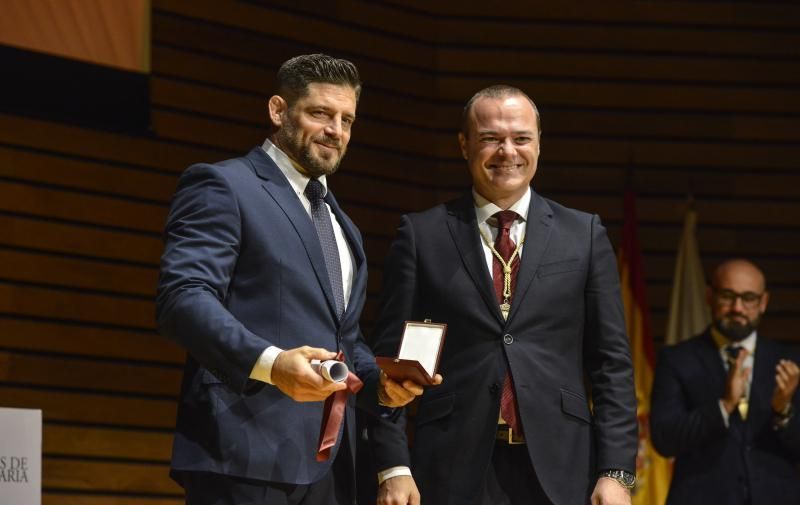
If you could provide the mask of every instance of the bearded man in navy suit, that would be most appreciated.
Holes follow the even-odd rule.
[[[361,85],[356,67],[348,61],[318,54],[295,57],[282,64],[277,76],[278,92],[267,101],[272,130],[268,139],[245,156],[213,164],[195,164],[182,174],[168,218],[157,301],[158,330],[188,350],[179,406],[171,469],[173,477],[184,486],[188,505],[339,505],[354,502],[354,396],[347,395],[342,425],[334,424],[322,437],[323,403],[331,394],[342,400],[345,388],[356,391],[358,381],[351,378],[345,383],[326,382],[312,367],[311,360],[343,359],[364,385],[358,397],[359,405],[377,414],[379,401],[390,408],[404,405],[422,390],[413,383],[398,384],[381,375],[360,333],[358,321],[365,299],[367,264],[360,233],[327,188],[327,178],[337,170],[351,136]]]
[[[707,298],[712,314],[712,325],[704,333],[662,351],[657,364],[651,400],[651,434],[654,447],[665,456],[675,458],[674,472],[667,500],[668,505],[790,505],[800,503],[800,476],[796,466],[800,459],[800,420],[796,414],[799,407],[797,389],[800,371],[797,365],[797,350],[763,337],[757,329],[768,304],[769,297],[764,276],[760,269],[750,261],[735,258],[719,265],[713,275]]]

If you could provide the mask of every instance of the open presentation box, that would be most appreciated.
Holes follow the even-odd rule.
[[[424,322],[406,321],[397,358],[376,357],[376,361],[380,368],[392,379],[399,382],[408,379],[422,385],[432,385],[438,366],[441,351],[443,347],[447,326],[446,324],[433,323],[426,319]]]

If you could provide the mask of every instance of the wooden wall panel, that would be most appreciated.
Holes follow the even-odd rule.
[[[506,4],[506,15],[486,16],[485,5],[479,2],[465,2],[457,0],[445,0],[437,2],[422,0],[382,0],[383,5],[392,5],[402,10],[416,12],[427,16],[434,15],[438,17],[456,16],[476,19],[491,18],[511,23],[525,21],[566,21],[576,23],[641,24],[647,27],[670,26],[694,26],[726,28],[748,27],[769,28],[788,28],[800,26],[800,9],[795,5],[783,2],[760,2],[753,4],[738,2],[714,2],[668,1],[642,2],[634,0],[620,0],[613,3],[576,2],[544,3],[530,3],[523,0],[514,0]]]
[[[71,494],[65,494],[54,491],[44,495],[42,498],[42,505],[184,505],[185,502],[182,497],[168,498],[158,498],[151,495],[143,497],[136,497],[118,496],[105,494],[99,495]]]
[[[91,357],[154,363],[183,364],[186,354],[176,345],[169,344],[154,331],[109,327],[71,321],[50,321],[39,319],[29,319],[3,315],[0,319],[0,333],[3,347],[23,351],[46,350],[57,355],[77,355]]]
[[[762,330],[777,339],[798,341],[800,259],[800,87],[800,7],[787,2],[738,2],[642,1],[533,3],[516,0],[489,17],[483,4],[473,2],[405,0],[302,2],[287,0],[154,0],[152,18],[151,131],[138,136],[68,126],[52,121],[0,114],[0,405],[44,409],[45,505],[178,505],[182,491],[166,476],[184,351],[156,334],[153,301],[162,246],[161,232],[178,174],[188,165],[236,156],[264,141],[266,105],[279,63],[296,54],[321,51],[349,58],[359,66],[365,85],[348,157],[330,185],[363,232],[371,271],[362,325],[369,331],[382,283],[382,265],[402,213],[421,210],[458,195],[469,187],[469,176],[455,141],[463,104],[479,87],[500,82],[519,85],[537,101],[545,127],[536,190],[556,201],[601,215],[613,244],[619,244],[622,221],[621,191],[628,179],[638,192],[638,211],[654,333],[660,342],[664,331],[676,249],[690,192],[699,215],[698,239],[706,271],[731,254],[754,258],[767,273],[773,299]]]
[[[51,390],[20,385],[9,385],[4,382],[0,387],[0,402],[9,407],[43,409],[45,424],[59,421],[77,425],[159,429],[170,430],[174,425],[176,409],[175,398],[164,399],[150,398],[144,395],[119,395],[104,393],[93,393],[78,391]],[[50,450],[45,445],[44,452]]]

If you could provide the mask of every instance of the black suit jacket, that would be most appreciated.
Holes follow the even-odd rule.
[[[747,420],[741,424],[738,414],[732,415],[730,428],[725,427],[718,400],[724,395],[727,374],[710,331],[689,340],[662,350],[657,365],[652,394],[650,427],[655,448],[666,457],[675,457],[674,472],[667,503],[671,505],[743,504],[749,488],[753,505],[795,505],[800,503],[800,477],[795,466],[800,456],[800,420],[796,414],[784,431],[773,431],[771,400],[775,384],[775,366],[781,358],[797,360],[796,351],[759,336],[756,347]],[[796,413],[799,406],[796,394],[792,403]]]
[[[262,351],[271,344],[287,350],[301,345],[344,350],[349,367],[366,382],[362,397],[365,406],[376,405],[375,382],[378,371],[371,353],[361,337],[358,321],[364,304],[367,279],[366,262],[360,234],[329,191],[326,198],[342,228],[355,258],[355,276],[346,313],[338,320],[323,254],[313,223],[285,176],[261,148],[254,148],[247,156],[218,163],[193,165],[182,174],[168,218],[157,301],[158,331],[189,350],[180,397],[171,468],[176,471],[204,471],[275,482],[307,484],[324,476],[335,456],[338,445],[328,462],[318,463],[315,458],[324,403],[297,403],[274,387],[248,378]],[[346,414],[350,442],[355,441],[352,396]]]
[[[374,341],[375,354],[391,356],[396,353],[404,321],[428,319],[449,324],[440,364],[444,384],[427,389],[418,405],[411,455],[406,451],[402,423],[379,422],[371,432],[378,469],[410,464],[425,504],[472,504],[478,499],[495,442],[501,387],[508,362],[514,382],[529,454],[543,488],[555,504],[585,504],[600,469],[615,468],[635,471],[637,432],[633,378],[614,254],[598,217],[569,209],[532,193],[525,243],[509,318],[505,321],[500,312],[480,241],[472,194],[424,212],[404,216],[387,260],[382,305]],[[591,387],[594,411],[590,410],[587,382]]]

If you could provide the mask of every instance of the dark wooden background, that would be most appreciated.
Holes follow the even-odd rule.
[[[373,320],[383,260],[401,213],[431,206],[465,190],[470,183],[455,140],[462,105],[479,87],[502,82],[526,89],[541,108],[544,132],[536,190],[562,203],[601,215],[618,245],[622,215],[621,196],[628,168],[636,191],[654,333],[662,339],[675,254],[689,191],[694,194],[699,215],[698,237],[705,268],[732,254],[754,258],[766,271],[774,297],[762,331],[778,339],[800,341],[800,146],[800,9],[791,2],[629,1],[507,2],[497,7],[481,2],[447,0],[317,1],[153,0],[152,20],[151,135],[125,135],[0,114],[0,405],[44,409],[44,505],[178,505],[181,490],[166,476],[183,352],[154,333],[153,299],[161,246],[160,234],[178,173],[193,162],[219,160],[243,153],[265,137],[265,106],[278,65],[292,55],[320,51],[351,59],[360,67],[365,86],[348,158],[330,184],[365,235],[371,271],[365,329]]]

